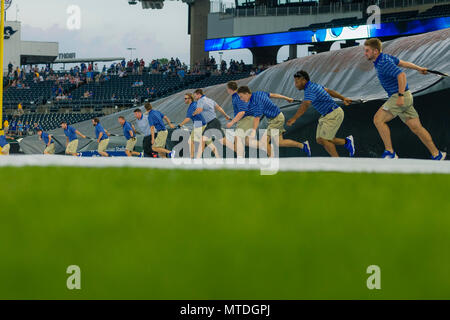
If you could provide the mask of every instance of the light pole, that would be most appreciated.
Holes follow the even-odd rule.
[[[136,50],[136,48],[128,48],[126,49],[130,51],[130,56],[131,58],[129,59],[133,60],[133,50]]]

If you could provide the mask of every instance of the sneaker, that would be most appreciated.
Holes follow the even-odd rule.
[[[173,158],[171,159],[175,158],[175,152],[173,149],[169,154],[169,158]]]
[[[140,153],[139,157],[143,158],[144,156],[144,152],[140,152]]]
[[[391,152],[387,150],[385,150],[382,155],[382,158],[385,159],[398,159],[398,155],[397,155],[394,150],[394,152]]]
[[[80,152],[81,153],[77,153],[77,157],[82,157],[82,153]]]
[[[303,149],[302,149],[306,154],[309,157],[311,157],[311,153],[309,143],[310,142],[307,141],[303,142]]]
[[[432,160],[443,161],[445,160],[447,154],[448,153],[444,152],[439,151],[439,154],[437,156],[433,157],[431,157]]]
[[[352,135],[349,136],[345,138],[346,142],[344,146],[349,152],[349,156],[352,157],[354,157],[355,153],[355,150],[354,139]]]

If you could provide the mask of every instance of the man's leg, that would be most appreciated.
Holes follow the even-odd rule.
[[[328,153],[329,153],[331,157],[339,157],[335,145],[332,141],[324,139],[325,138],[318,138],[316,139],[317,143],[323,146]]]
[[[374,124],[376,127],[387,151],[394,152],[391,139],[390,130],[387,124],[386,123],[392,120],[395,116],[390,112],[385,110],[381,107],[376,113],[373,120]]]
[[[332,140],[330,141],[335,145],[340,145],[338,146],[344,145],[346,144],[346,140],[341,138],[335,138]]]
[[[433,157],[439,155],[439,151],[436,147],[429,132],[423,127],[421,123],[419,118],[414,118],[412,119],[408,119],[405,123],[413,133],[417,135],[422,142],[427,148]]]

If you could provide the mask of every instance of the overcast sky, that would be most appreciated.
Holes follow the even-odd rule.
[[[60,52],[76,52],[78,58],[109,57],[114,56],[130,58],[130,52],[125,49],[132,46],[137,49],[132,55],[144,58],[147,62],[154,58],[163,58],[178,57],[184,62],[189,64],[189,49],[190,37],[187,33],[188,15],[188,6],[180,1],[165,1],[163,10],[143,10],[140,4],[131,7],[126,0],[13,0],[13,4],[7,12],[7,20],[15,20],[18,7],[18,20],[22,22],[22,40],[47,41],[54,41],[59,42]],[[78,5],[81,10],[81,30],[68,30],[67,21],[69,17],[67,10],[70,5]],[[223,57],[227,61],[231,58],[251,63],[252,57],[249,49],[225,51]],[[288,47],[282,47],[277,57],[280,62],[288,57]],[[218,53],[210,53],[219,61]],[[299,50],[299,55],[304,55],[306,50]]]

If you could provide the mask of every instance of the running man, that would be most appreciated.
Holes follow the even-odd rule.
[[[127,157],[137,156],[141,156],[141,153],[137,152],[134,151],[134,150],[137,140],[135,131],[131,124],[125,120],[124,116],[119,116],[118,120],[119,124],[123,127],[123,132],[125,137],[127,141],[125,150]]]
[[[226,136],[223,130],[220,122],[216,116],[215,110],[219,111],[225,118],[227,120],[232,120],[223,109],[213,100],[205,96],[202,89],[198,89],[194,91],[193,96],[197,104],[197,109],[193,114],[201,113],[206,121],[205,133],[204,134],[207,138],[212,139],[213,133],[208,129],[214,129],[220,132],[222,136],[219,140],[220,143],[225,146],[234,151],[234,146],[231,142],[226,139]],[[204,144],[202,147],[204,151]]]
[[[66,136],[66,148],[65,153],[69,155],[76,156],[80,156],[77,152],[78,146],[79,141],[78,140],[77,135],[85,139],[86,139],[86,136],[81,133],[73,127],[67,124],[68,123],[64,121],[62,122],[61,123],[61,127],[64,131],[64,133]]]
[[[165,120],[172,129],[176,127],[171,123],[169,118],[157,110],[152,109],[152,105],[150,103],[146,103],[146,108],[149,112],[148,115],[148,122],[150,127],[151,133],[151,137],[152,149],[162,158],[166,158],[168,154],[172,159],[174,156],[174,152],[170,151],[165,148],[168,135],[168,131],[165,126],[163,120]],[[156,140],[155,137],[155,133],[157,133]]]
[[[227,123],[226,127],[230,128],[236,123],[235,138],[235,149],[238,157],[244,157],[244,144],[251,147],[256,148],[258,147],[258,143],[253,139],[249,139],[249,131],[253,128],[254,116],[249,112],[248,108],[248,104],[241,100],[237,92],[238,88],[237,82],[233,81],[227,82],[227,90],[228,94],[232,96],[232,102],[234,113],[234,117],[231,121]]]
[[[10,149],[10,144],[8,143],[6,139],[12,139],[12,137],[5,135],[5,131],[0,129],[0,155],[9,155]]]
[[[145,106],[146,111],[144,115],[141,109],[138,109],[140,108],[134,110],[134,114],[136,119],[136,126],[140,134],[144,135],[143,142],[143,147],[144,157],[152,157],[153,153],[152,146],[151,133],[150,126],[148,120],[148,112],[152,109],[148,107],[149,103],[146,103]]]
[[[332,97],[337,98],[343,101],[345,105],[350,105],[352,101],[335,91],[324,87],[322,85],[311,82],[308,73],[302,70],[295,73],[294,78],[295,87],[299,90],[304,90],[304,98],[299,108],[294,116],[286,122],[289,127],[299,118],[304,114],[311,105],[321,114],[316,132],[316,140],[318,144],[322,145],[331,157],[339,157],[336,149],[336,145],[345,147],[348,151],[350,157],[354,157],[355,151],[353,136],[349,136],[344,139],[340,138],[336,138],[336,134],[342,124],[344,117],[344,112],[340,106],[336,104]]]
[[[391,159],[399,158],[393,148],[390,134],[390,130],[387,123],[397,116],[406,124],[413,133],[417,135],[430,152],[432,160],[445,160],[446,156],[446,152],[442,152],[437,149],[430,134],[422,125],[420,121],[419,116],[413,105],[413,98],[412,94],[409,90],[405,73],[399,67],[413,69],[423,74],[427,74],[427,68],[420,67],[412,63],[400,60],[396,57],[382,53],[382,44],[380,40],[376,38],[366,40],[364,44],[365,55],[369,61],[373,62],[379,79],[381,84],[390,98],[379,108],[374,117],[374,123],[384,144],[385,148],[382,158]]]
[[[248,107],[252,112],[254,118],[251,136],[254,137],[262,116],[266,116],[268,120],[268,124],[267,129],[261,139],[263,141],[267,141],[267,147],[261,149],[266,149],[267,155],[271,157],[271,153],[270,142],[272,141],[276,146],[283,147],[289,147],[298,148],[305,152],[309,158],[311,154],[308,141],[302,143],[289,139],[284,139],[282,134],[286,131],[284,128],[285,118],[279,107],[272,102],[269,98],[283,99],[289,102],[293,102],[293,99],[279,94],[257,91],[252,93],[248,86],[243,86],[236,90],[241,100],[248,103]]]
[[[202,135],[206,127],[206,122],[201,112],[198,108],[193,96],[191,93],[186,93],[184,97],[184,102],[188,107],[186,117],[177,127],[178,128],[183,126],[192,120],[193,124],[193,127],[190,138],[190,154],[191,158],[194,158],[195,148],[195,143],[201,144],[198,149],[196,157],[201,158],[203,150],[202,146],[208,139]],[[210,143],[209,142],[208,147],[210,147],[214,153],[216,157],[218,157],[218,153],[216,148],[215,148],[214,144]]]
[[[53,139],[52,135],[51,135],[46,132],[45,132],[40,128],[37,129],[37,133],[38,135],[40,140],[43,141],[46,147],[43,153],[43,154],[48,155],[53,155],[55,152],[55,142]]]
[[[109,155],[106,151],[107,148],[109,143],[109,136],[108,132],[104,129],[100,123],[100,121],[98,118],[94,118],[92,121],[94,128],[95,126],[95,131],[96,137],[98,144],[98,153],[103,157],[109,157]]]

